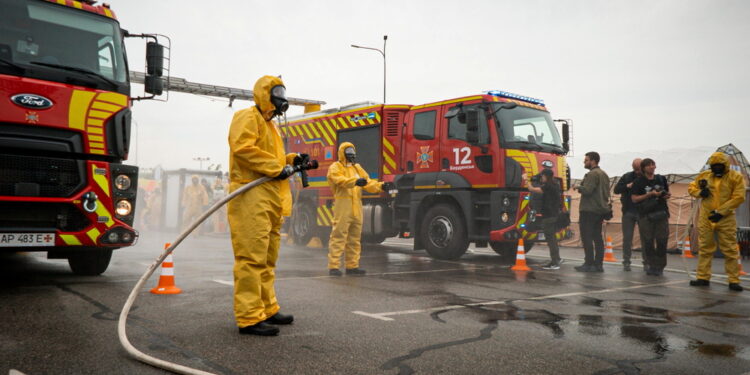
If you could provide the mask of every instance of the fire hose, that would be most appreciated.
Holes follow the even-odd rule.
[[[211,215],[222,206],[236,197],[253,188],[273,179],[269,177],[262,177],[244,185],[214,204],[177,237],[155,260],[141,277],[132,290],[123,307],[119,317],[118,326],[118,336],[121,344],[127,352],[137,360],[162,369],[181,374],[188,374],[213,375],[211,373],[185,366],[159,359],[143,353],[134,347],[127,338],[126,329],[127,319],[132,306],[137,296],[138,292],[149,278],[162,263],[189,234],[198,227]],[[295,173],[299,172],[303,187],[308,187],[307,170],[319,168],[317,161],[306,158],[297,165],[293,166]]]

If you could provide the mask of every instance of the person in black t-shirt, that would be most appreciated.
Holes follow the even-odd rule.
[[[542,206],[541,210],[542,216],[542,226],[546,241],[549,248],[551,261],[542,268],[554,270],[559,269],[562,262],[559,253],[559,248],[556,237],[558,217],[561,211],[561,190],[557,182],[555,181],[553,171],[550,169],[546,168],[541,171],[541,186],[537,187],[527,183],[529,191],[533,193],[542,194]]]
[[[660,175],[655,174],[656,165],[652,159],[646,158],[641,163],[642,175],[634,182],[632,190],[632,201],[637,204],[639,215],[638,224],[643,247],[643,255],[646,260],[647,274],[657,276],[661,276],[666,265],[666,250],[669,232],[668,220],[669,212],[667,201],[671,196],[666,178]]]
[[[632,200],[631,196],[634,182],[637,178],[641,176],[641,165],[642,159],[637,158],[632,161],[632,171],[622,175],[614,188],[614,193],[620,195],[622,205],[623,263],[624,271],[630,271],[632,248],[632,242],[634,230],[638,219],[638,213],[636,204]]]

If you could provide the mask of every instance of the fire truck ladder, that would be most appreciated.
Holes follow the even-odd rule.
[[[252,90],[192,82],[187,81],[186,79],[171,76],[169,77],[162,77],[164,84],[164,89],[170,91],[217,97],[221,97],[229,99],[230,107],[234,100],[244,100],[253,101],[253,94]],[[288,97],[289,105],[305,106],[305,112],[319,111],[322,104],[323,105],[327,103],[322,101]],[[142,72],[130,71],[130,83],[135,83],[144,84],[146,75]]]

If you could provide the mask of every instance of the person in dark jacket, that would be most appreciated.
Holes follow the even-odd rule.
[[[632,241],[635,227],[638,220],[638,213],[636,205],[632,202],[631,197],[633,184],[636,179],[642,175],[640,165],[642,160],[637,158],[632,161],[632,171],[624,174],[619,180],[614,189],[614,193],[620,195],[622,210],[623,255],[623,265],[624,271],[631,271]],[[644,269],[646,268],[644,260]]]
[[[562,262],[559,253],[559,248],[556,236],[558,230],[557,225],[559,215],[561,211],[561,190],[558,184],[555,180],[553,170],[546,168],[540,172],[541,180],[541,186],[534,186],[527,183],[528,190],[533,193],[542,194],[542,225],[543,231],[550,253],[550,263],[544,266],[543,269],[554,270],[559,269]]]
[[[580,184],[574,188],[581,193],[579,221],[581,234],[585,255],[585,263],[574,268],[580,272],[603,272],[604,243],[602,233],[602,225],[605,219],[611,214],[609,176],[599,167],[600,155],[596,152],[587,152],[584,159],[584,167],[589,170]]]
[[[653,159],[647,158],[641,162],[642,176],[635,180],[632,190],[631,200],[637,204],[639,215],[638,225],[643,248],[643,255],[647,263],[646,274],[661,277],[667,262],[666,251],[669,233],[669,210],[667,201],[671,196],[666,178],[655,173],[656,165]]]

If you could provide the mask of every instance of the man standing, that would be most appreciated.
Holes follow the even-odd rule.
[[[228,203],[228,217],[235,260],[234,269],[234,312],[240,333],[268,336],[278,335],[279,329],[269,324],[291,324],[294,316],[280,313],[274,289],[275,267],[279,252],[282,217],[291,214],[291,194],[287,178],[295,172],[291,164],[296,162],[297,154],[285,154],[283,143],[273,118],[282,115],[288,107],[284,85],[280,78],[265,75],[256,82],[253,92],[255,106],[236,112],[231,123],[228,140],[230,149],[230,191],[234,191],[243,185],[265,176],[275,179],[254,187]]]
[[[603,272],[604,241],[602,235],[602,223],[611,211],[611,207],[609,203],[609,176],[599,167],[600,155],[596,152],[587,152],[584,159],[584,167],[589,170],[580,185],[574,187],[581,195],[579,221],[580,231],[585,253],[585,264],[574,268],[580,272]]]
[[[355,163],[356,157],[356,150],[353,144],[349,142],[344,142],[339,146],[338,155],[338,161],[333,163],[328,170],[327,179],[334,197],[332,229],[329,242],[328,267],[330,276],[342,276],[340,269],[340,257],[345,253],[347,275],[363,275],[367,272],[359,267],[359,262],[361,250],[362,208],[361,201],[362,189],[371,193],[378,193],[384,190],[388,190],[389,183],[381,183],[376,180],[369,179],[367,173],[359,164]]]
[[[660,175],[655,174],[656,165],[652,159],[646,158],[641,162],[642,176],[635,181],[632,190],[632,202],[637,204],[639,216],[638,221],[639,231],[643,247],[643,255],[646,260],[646,274],[656,276],[662,276],[667,261],[666,254],[669,231],[669,212],[667,201],[671,196],[666,178]]]
[[[623,243],[623,265],[624,271],[631,271],[632,242],[635,226],[638,220],[638,212],[636,207],[631,198],[633,184],[636,179],[641,176],[641,171],[640,166],[641,162],[641,158],[635,158],[632,163],[632,171],[624,174],[619,180],[614,189],[614,194],[620,194],[620,198],[622,205],[622,221]],[[645,267],[645,256],[644,258],[644,269]]]
[[[738,255],[737,246],[735,209],[744,202],[746,189],[742,175],[738,172],[730,169],[728,156],[721,152],[714,152],[709,159],[710,169],[702,172],[688,185],[688,193],[695,198],[701,198],[701,209],[697,225],[699,233],[699,258],[697,272],[697,279],[690,281],[690,286],[708,286],[711,275],[711,266],[713,255],[718,245],[724,255],[725,261],[725,270],[728,277],[729,289],[733,291],[742,291],[743,287],[739,283]]]
[[[199,178],[196,174],[191,177],[192,184],[184,188],[182,198],[183,213],[182,220],[182,227],[187,228],[196,219],[200,216],[203,210],[204,206],[208,204],[208,195],[203,187],[199,182]]]
[[[560,265],[562,261],[559,254],[559,248],[556,236],[558,229],[557,225],[559,216],[561,211],[561,190],[558,184],[555,180],[553,170],[546,168],[541,171],[541,187],[537,187],[532,185],[527,182],[528,190],[537,194],[542,194],[542,225],[543,231],[550,253],[550,263],[542,267],[543,269],[554,270],[560,269]],[[525,179],[527,174],[523,174]]]

